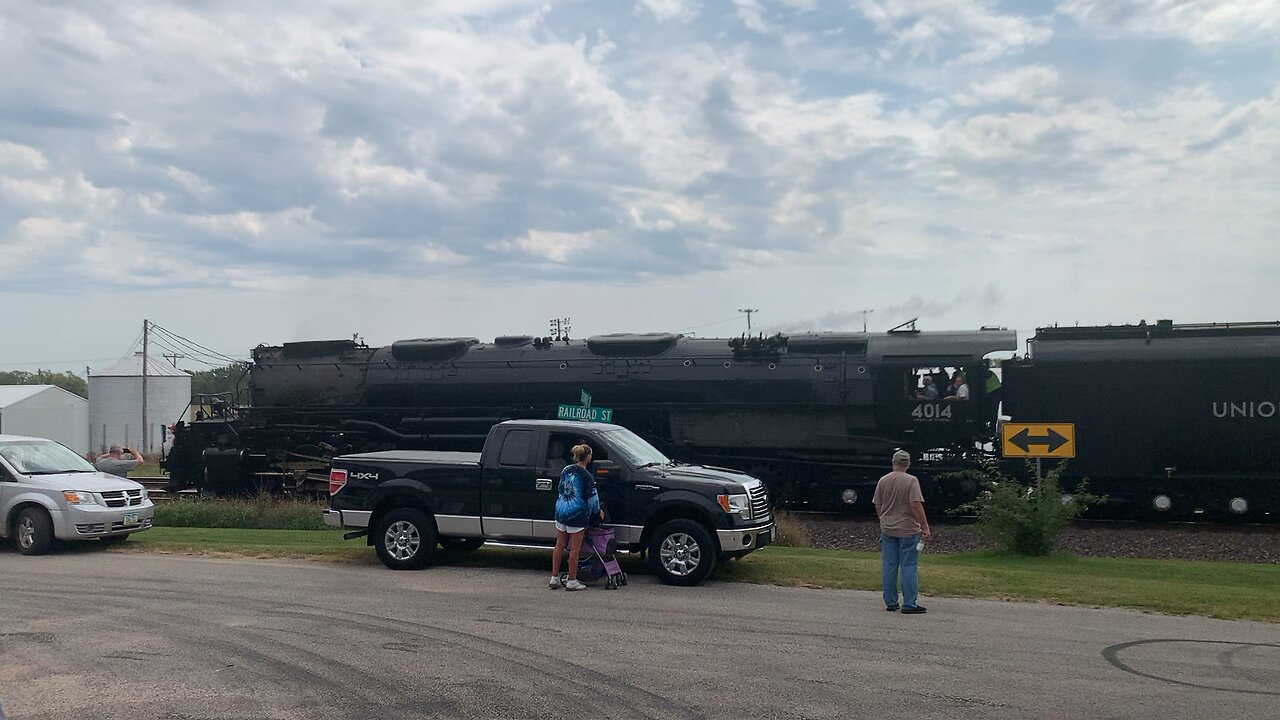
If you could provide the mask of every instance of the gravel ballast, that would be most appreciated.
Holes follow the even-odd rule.
[[[1280,563],[1280,525],[1239,525],[1126,523],[1086,521],[1075,523],[1062,532],[1056,550],[1079,556],[1226,561],[1252,563]],[[790,519],[805,529],[811,547],[818,548],[879,552],[879,525],[874,518],[801,513],[792,513]],[[953,553],[996,547],[980,536],[971,522],[931,519],[933,535],[925,551],[931,553]]]

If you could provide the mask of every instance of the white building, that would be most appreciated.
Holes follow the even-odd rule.
[[[84,398],[53,385],[0,385],[0,434],[23,435],[56,440],[82,455],[90,451],[89,432],[89,402]]]
[[[89,445],[96,451],[104,451],[111,443],[158,452],[167,436],[165,428],[184,418],[191,398],[191,375],[153,357],[147,361],[147,442],[143,442],[142,413],[143,358],[141,353],[136,353],[104,371],[91,371],[88,381],[89,393]]]

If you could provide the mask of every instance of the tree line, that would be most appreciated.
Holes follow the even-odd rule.
[[[249,363],[245,362],[237,362],[226,366],[203,371],[189,372],[192,378],[192,396],[231,393],[235,402],[248,399],[235,397],[237,384],[244,375]],[[53,385],[84,398],[88,396],[87,380],[69,371],[60,373],[49,370],[38,370],[34,372],[24,371],[0,371],[0,385]]]

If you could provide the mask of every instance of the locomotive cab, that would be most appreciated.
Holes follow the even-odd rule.
[[[921,364],[883,367],[877,375],[877,395],[881,400],[883,426],[907,438],[910,445],[920,449],[950,445],[977,437],[993,425],[997,417],[998,399],[990,390],[998,387],[998,379],[990,389],[987,380],[990,372],[983,363],[972,363],[963,365]],[[961,392],[952,384],[958,373],[964,375],[966,390]]]

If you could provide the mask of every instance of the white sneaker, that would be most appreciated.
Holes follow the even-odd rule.
[[[563,587],[568,591],[574,591],[587,589],[586,585],[576,579],[570,579]]]
[[[563,586],[558,576],[551,576],[549,582],[549,589],[552,590],[561,589]]]

